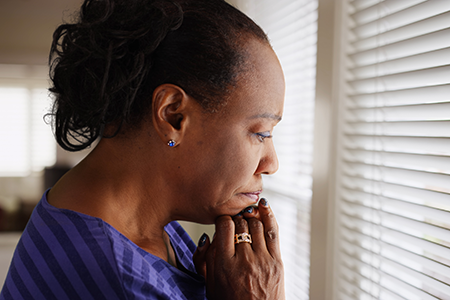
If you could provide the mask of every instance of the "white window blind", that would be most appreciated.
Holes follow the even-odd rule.
[[[312,158],[315,85],[315,78],[317,31],[317,0],[312,0],[240,0],[237,6],[255,20],[264,30],[267,34],[284,70],[286,82],[286,94],[283,121],[274,129],[274,141],[280,165],[278,172],[274,175],[264,178],[265,195],[270,201],[271,205],[275,212],[280,228],[281,245],[285,271],[287,299],[309,299],[310,216],[310,207],[312,183]]]
[[[450,1],[444,0],[356,0],[348,2],[349,37],[347,82],[348,92],[345,102],[345,110],[341,150],[341,178],[338,198],[340,235],[337,239],[338,257],[338,299],[450,299]]]
[[[46,75],[48,71],[46,67],[15,65],[0,65],[0,164],[0,176],[14,177],[19,176],[26,176],[33,172],[41,171],[46,166],[54,165],[56,158],[56,147],[50,126],[44,122],[44,115],[50,111],[51,102],[48,96]]]

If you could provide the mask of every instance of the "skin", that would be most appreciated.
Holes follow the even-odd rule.
[[[269,206],[260,203],[253,213],[235,217],[223,216],[216,219],[216,234],[212,244],[208,238],[203,246],[199,247],[194,255],[194,263],[198,273],[206,277],[208,299],[285,299],[284,286],[284,273],[278,237],[278,227],[274,216]],[[234,245],[234,234],[245,232],[251,233],[253,244],[241,243]]]
[[[279,250],[276,221],[269,207],[261,207],[244,217],[230,218],[248,206],[257,203],[257,194],[262,188],[262,174],[273,174],[278,168],[278,162],[272,140],[269,136],[282,117],[284,98],[284,77],[279,63],[271,47],[255,39],[249,39],[244,46],[249,55],[245,73],[240,76],[238,86],[230,95],[225,106],[216,113],[205,112],[197,102],[176,85],[166,84],[159,86],[152,95],[152,113],[139,128],[134,128],[112,139],[102,139],[94,150],[79,164],[70,171],[49,191],[48,202],[55,207],[69,209],[103,219],[144,250],[176,266],[176,259],[164,226],[175,219],[207,224],[216,223],[216,240],[208,243],[193,257],[198,271],[206,277],[209,299],[284,299],[282,265]],[[255,243],[234,245],[234,234],[246,231],[254,235]],[[227,294],[227,290],[237,291],[236,286],[253,289],[251,293]],[[172,139],[177,142],[176,147],[168,147],[167,142]],[[241,285],[241,276],[246,276],[248,285]],[[244,269],[240,265],[245,262],[249,266]],[[270,239],[267,232],[272,232]],[[233,277],[223,277],[227,274]]]

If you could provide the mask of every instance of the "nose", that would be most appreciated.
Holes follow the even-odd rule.
[[[277,155],[272,141],[270,139],[270,143],[266,143],[266,148],[265,146],[264,152],[261,158],[257,169],[256,174],[264,174],[269,175],[273,174],[278,170],[279,164]]]

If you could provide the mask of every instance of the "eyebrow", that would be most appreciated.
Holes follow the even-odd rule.
[[[267,118],[276,120],[278,122],[282,120],[282,118],[281,116],[270,113],[264,113],[262,114],[255,115],[251,117],[250,118],[250,119],[263,118]]]

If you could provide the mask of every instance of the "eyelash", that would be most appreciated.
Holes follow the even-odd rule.
[[[260,133],[256,133],[257,138],[261,141],[259,142],[265,142],[263,141],[267,138],[271,138],[274,137],[269,133],[271,132],[264,132]]]

